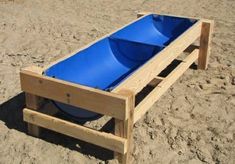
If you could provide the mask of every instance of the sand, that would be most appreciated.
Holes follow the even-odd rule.
[[[37,0],[33,1],[27,0],[0,0],[0,132],[0,164],[13,163],[77,163],[81,164],[110,163],[118,163],[112,157],[111,152],[57,133],[45,131],[41,138],[35,138],[28,135],[26,131],[26,126],[22,119],[22,109],[24,105],[24,95],[20,92],[19,77],[19,70],[23,67],[30,65],[43,66],[96,39],[136,18],[136,13],[140,11],[147,11],[215,19],[215,29],[212,42],[212,50],[208,71],[188,70],[168,91],[134,127],[134,150],[132,155],[135,163],[140,164],[171,163],[216,163],[231,164],[235,163],[235,43],[235,0],[229,0],[160,0],[139,0],[125,1],[117,0],[113,1],[103,0],[76,1],[52,0]]]

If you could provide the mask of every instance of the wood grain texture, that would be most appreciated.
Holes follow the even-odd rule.
[[[203,20],[202,24],[201,33],[200,41],[199,54],[198,65],[198,69],[203,69],[203,70],[207,69],[209,57],[210,55],[211,39],[213,30],[214,22],[210,20]]]
[[[48,77],[26,70],[22,70],[20,74],[21,83],[21,87],[23,91],[39,96],[58,101],[63,103],[68,104],[89,110],[98,113],[108,115],[112,117],[117,118],[125,121],[128,117],[128,113],[126,109],[126,97],[120,95],[99,90],[64,81]]]
[[[134,110],[135,99],[134,95],[131,91],[125,90],[124,91],[120,91],[119,94],[124,95],[128,97],[128,105],[129,117],[128,119],[123,121],[124,120],[115,119],[115,135],[122,137],[127,139],[127,151],[124,155],[116,152],[115,151],[114,156],[117,160],[118,158],[119,163],[126,164],[127,164],[131,163],[131,157],[133,137],[133,128],[134,122],[133,124]]]
[[[41,107],[43,102],[43,98],[27,93],[25,93],[26,107],[36,111],[36,110],[40,110]],[[30,123],[27,124],[28,129],[28,133],[33,136],[37,137],[41,136],[40,135],[41,130],[40,127],[37,126]]]
[[[135,109],[134,118],[134,123],[138,121],[149,109],[167,90],[182,74],[186,71],[189,67],[198,57],[199,50],[197,49],[190,54],[190,55],[186,57],[180,65],[179,65],[165,78],[144,98],[138,105]]]
[[[147,62],[141,67],[136,71],[128,78],[124,81],[111,92],[117,93],[121,90],[130,90],[136,94],[140,91],[157,75],[164,69],[178,56],[190,45],[200,36],[201,30],[201,20],[196,23],[168,46]]]
[[[23,111],[24,117],[24,121],[28,122],[35,125],[55,131],[75,138],[94,144],[114,151],[119,153],[124,154],[127,152],[127,139],[125,139],[121,137],[116,136],[110,133],[101,132],[76,124],[67,121],[51,116],[38,112],[25,108]]]

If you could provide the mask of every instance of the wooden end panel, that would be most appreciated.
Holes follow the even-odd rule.
[[[21,86],[22,90],[28,93],[57,101],[67,104],[82,108],[98,113],[106,115],[122,120],[126,120],[129,114],[127,111],[127,97],[120,95],[99,90],[75,84],[52,78],[26,70],[22,70],[20,73]]]

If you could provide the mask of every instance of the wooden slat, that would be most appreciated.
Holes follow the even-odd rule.
[[[122,137],[127,139],[127,153],[123,155],[119,153],[114,152],[114,155],[117,160],[118,158],[119,163],[126,164],[132,163],[131,160],[132,143],[133,135],[133,123],[134,111],[135,97],[133,93],[129,91],[121,91],[118,93],[128,97],[128,110],[130,114],[128,115],[130,116],[127,120],[123,120],[115,119],[115,135]]]
[[[197,49],[190,54],[190,55],[186,57],[180,65],[179,65],[161,82],[159,84],[154,90],[152,90],[150,94],[144,98],[140,104],[135,108],[134,119],[134,123],[138,121],[149,109],[167,90],[188,68],[198,57],[199,50]]]
[[[38,112],[25,108],[23,111],[24,117],[24,121],[28,122],[35,125],[55,131],[75,138],[94,144],[103,147],[120,153],[125,154],[127,150],[127,140],[123,138],[114,135],[110,133],[100,132],[80,125],[76,124],[60,119]]]
[[[164,77],[160,77],[159,76],[155,77],[153,80],[152,79],[148,85],[149,86],[156,87],[163,79],[164,81]]]
[[[193,50],[198,49],[199,49],[199,45],[191,44],[193,45],[191,45],[184,50],[184,52],[189,53],[191,53]]]
[[[21,83],[21,87],[23,91],[39,96],[58,101],[63,103],[68,104],[86,109],[95,112],[113,117],[122,120],[126,120],[128,117],[128,113],[126,109],[126,103],[127,97],[116,94],[103,91],[96,89],[91,88],[68,82],[48,77],[26,70],[22,70],[20,74]]]
[[[147,62],[135,72],[112,91],[116,93],[120,91],[120,90],[124,90],[126,89],[130,90],[136,94],[141,90],[142,90],[145,85],[149,83],[152,79],[164,69],[179,55],[190,45],[200,36],[201,30],[201,21],[199,21],[196,23],[179,37],[164,49],[151,59]]]
[[[213,21],[207,20],[203,20],[201,32],[200,43],[199,54],[198,65],[198,69],[203,69],[203,70],[207,69],[208,62],[210,53],[211,39],[214,23]]]
[[[173,17],[184,18],[196,20],[200,20],[202,19],[197,17],[193,17],[178,15],[176,15],[164,13],[153,12],[155,13],[147,12],[140,12],[138,13],[137,14],[137,18],[139,18],[143,16],[148,16],[146,15],[153,14],[160,15]]]

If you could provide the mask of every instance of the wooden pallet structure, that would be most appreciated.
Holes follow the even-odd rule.
[[[152,58],[112,91],[108,92],[48,77],[43,75],[43,71],[47,68],[32,67],[28,67],[20,71],[21,88],[26,94],[26,107],[23,111],[23,118],[28,124],[28,132],[32,135],[39,137],[40,127],[52,130],[101,147],[114,151],[115,157],[122,163],[130,163],[133,126],[167,90],[189,67],[193,63],[198,59],[198,69],[206,69],[208,61],[211,36],[213,25],[213,21],[204,19],[198,19],[196,23],[157,55]],[[100,131],[93,129],[56,117],[51,111],[41,112],[41,106],[46,98],[85,109],[94,112],[112,117],[115,121],[114,134]],[[165,77],[158,76],[166,67],[189,47],[198,39],[200,44],[172,71]],[[151,85],[155,87],[136,106],[135,97],[146,85]],[[149,13],[140,13],[136,16],[140,17]],[[66,58],[74,54],[67,55]]]

